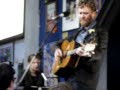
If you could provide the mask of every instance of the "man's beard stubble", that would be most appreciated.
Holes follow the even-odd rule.
[[[80,25],[84,27],[90,26],[88,25],[92,22],[88,22],[81,20],[80,21]]]

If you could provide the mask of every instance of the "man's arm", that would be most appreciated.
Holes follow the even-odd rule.
[[[99,66],[102,61],[102,57],[104,54],[105,50],[107,50],[108,37],[108,33],[107,29],[100,28],[102,29],[97,28],[97,38],[98,40],[97,45],[95,49],[95,54],[93,55],[92,56],[89,60],[85,60],[81,61],[85,69],[91,72],[96,72],[99,68]]]

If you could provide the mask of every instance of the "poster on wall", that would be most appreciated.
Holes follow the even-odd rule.
[[[66,11],[70,12],[69,16],[65,17],[63,17],[62,24],[63,27],[62,28],[63,31],[66,31],[75,29],[79,27],[79,18],[77,12],[77,7],[76,9],[78,2],[78,0],[63,0],[63,12],[67,12]]]
[[[53,30],[54,28],[54,31],[57,31],[57,28],[56,21],[52,19],[55,15],[56,17],[56,2],[54,1],[52,2],[51,2],[47,4],[46,13],[47,13],[46,16],[47,19],[46,26],[47,27],[46,32],[49,32]]]
[[[10,44],[1,45],[0,48],[0,62],[8,62],[13,64],[13,43],[8,43]]]
[[[44,53],[43,60],[44,58],[43,67],[43,71],[48,80],[49,84],[48,82],[49,85],[46,86],[53,86],[57,84],[58,83],[57,76],[55,75],[51,72],[54,58],[54,52],[57,47],[56,46],[56,42],[52,42],[50,43],[45,45],[44,48]]]

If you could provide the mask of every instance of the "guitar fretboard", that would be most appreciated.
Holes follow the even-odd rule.
[[[76,49],[68,51],[67,54],[67,56],[69,56],[73,54],[75,54],[75,53],[77,49],[76,47]]]

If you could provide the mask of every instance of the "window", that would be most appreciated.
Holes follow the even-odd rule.
[[[24,2],[26,1],[22,0],[1,0],[0,3],[0,12],[1,10],[0,17],[0,44],[4,43],[17,39],[22,38],[24,35]]]

